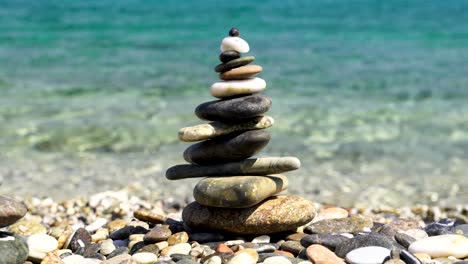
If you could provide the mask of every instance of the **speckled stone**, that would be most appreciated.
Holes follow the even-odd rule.
[[[385,225],[380,229],[379,233],[389,236],[391,238],[393,238],[398,231],[405,231],[405,230],[421,228],[419,222],[413,219],[407,219],[399,218],[394,220],[390,223]]]
[[[219,77],[223,80],[235,80],[248,78],[253,76],[261,72],[262,72],[263,68],[261,66],[257,65],[245,65],[247,66],[243,66],[236,68],[232,69],[228,71],[221,73]]]
[[[0,232],[0,254],[2,263],[23,264],[26,260],[28,256],[28,247],[26,242],[19,236],[4,232]]]
[[[347,218],[333,219],[327,219],[316,222],[306,227],[304,231],[308,233],[313,233],[317,234],[326,233],[330,234],[351,233],[356,233],[361,232],[367,228],[371,228],[373,226],[373,222],[368,219],[358,215],[353,215]]]
[[[216,138],[198,143],[191,146],[184,151],[183,156],[186,161],[193,164],[204,165],[209,165],[232,162],[239,161],[250,157],[258,152],[267,145],[271,137],[270,133],[264,130],[253,130],[233,134]]]
[[[266,175],[277,174],[298,169],[300,166],[300,160],[294,157],[269,157],[267,158],[257,158],[247,159],[242,161],[208,166],[193,165],[189,164],[177,165],[168,169],[166,172],[166,178],[173,180],[188,178],[219,176],[251,175]]]
[[[205,120],[225,122],[233,123],[234,122],[238,123],[247,119],[251,119],[263,114],[269,110],[272,104],[272,100],[267,96],[263,94],[254,94],[245,96],[221,100],[210,101],[203,103],[196,107],[195,113],[200,119]]]
[[[272,126],[274,122],[273,118],[269,116],[258,116],[243,120],[233,123],[225,123],[217,121],[212,122],[207,124],[203,124],[190,127],[186,127],[179,130],[178,136],[181,141],[187,142],[191,142],[214,138],[220,136],[226,135],[232,133],[232,132],[248,130],[264,129]]]
[[[247,176],[213,177],[205,178],[199,181],[195,187],[193,193],[195,200],[202,205],[208,206],[230,208],[247,208],[259,203],[265,199],[286,189],[288,185],[288,179],[282,175],[274,175],[270,176]]]
[[[0,228],[1,228],[12,225],[20,219],[27,213],[27,209],[25,205],[11,198],[4,196],[0,196]]]
[[[429,254],[433,258],[446,257],[453,256],[459,258],[464,258],[468,257],[468,238],[460,235],[450,234],[445,235],[441,235],[429,237],[413,242],[409,247],[409,251],[412,253],[424,253]]]
[[[255,60],[255,57],[253,56],[244,56],[246,57],[242,57],[235,59],[231,60],[225,63],[220,64],[215,67],[215,71],[220,73],[239,67],[246,65],[250,63]]]
[[[188,226],[195,229],[209,229],[220,230],[242,234],[266,234],[290,230],[294,230],[298,227],[310,222],[316,214],[315,208],[312,202],[300,197],[290,196],[274,196],[253,207],[241,209],[229,209],[203,206],[197,202],[190,203],[184,210],[182,215],[183,219]]]
[[[47,230],[39,221],[31,219],[32,220],[22,219],[20,220],[14,224],[8,227],[8,230],[13,233],[27,236],[37,234],[46,234]]]

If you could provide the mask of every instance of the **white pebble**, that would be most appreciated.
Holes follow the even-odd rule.
[[[188,243],[180,243],[171,247],[168,251],[167,256],[169,256],[172,254],[181,254],[188,255],[192,249],[190,244]]]
[[[255,237],[252,241],[252,243],[270,243],[270,236],[266,235],[262,235],[262,236]]]
[[[113,240],[109,239],[102,241],[100,247],[100,253],[105,256],[109,254],[116,249],[115,245],[113,244]]]
[[[382,247],[374,246],[369,246],[367,247],[363,247],[355,249],[351,251],[346,255],[346,259],[348,263],[355,264],[381,264],[386,257],[390,255],[390,250],[386,248]]]
[[[429,255],[433,258],[445,258],[451,256],[461,259],[468,257],[468,238],[461,235],[449,234],[443,235],[429,237],[413,242],[409,247],[409,251],[412,253],[425,253]]]
[[[155,254],[147,252],[140,252],[142,253],[137,253],[132,256],[132,260],[133,260],[141,264],[149,264],[154,262],[157,261],[157,257]]]
[[[63,263],[66,264],[82,264],[84,262],[85,258],[83,256],[79,255],[71,255],[62,259]]]
[[[89,232],[93,232],[104,226],[108,222],[107,219],[103,218],[98,218],[92,223],[85,227],[85,229]]]
[[[30,252],[36,252],[47,253],[57,249],[58,245],[58,241],[54,237],[44,234],[35,234],[28,237],[27,242],[29,249]]]
[[[220,256],[215,255],[211,257],[204,262],[202,263],[205,264],[222,264],[222,260]]]
[[[222,42],[220,48],[221,51],[223,52],[227,50],[234,50],[240,53],[245,53],[249,52],[249,45],[246,41],[239,37],[227,37],[222,40]]]
[[[243,80],[223,81],[217,82],[211,85],[210,89],[210,93],[215,97],[221,98],[228,97],[236,95],[249,94],[262,92],[266,87],[266,83],[263,79],[256,77],[247,79]]]
[[[263,263],[266,264],[292,264],[286,257],[280,256],[272,256],[274,257],[269,257],[265,259]]]

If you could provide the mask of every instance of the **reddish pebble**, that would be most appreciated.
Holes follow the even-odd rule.
[[[286,257],[288,257],[295,258],[294,254],[291,253],[291,252],[280,250],[275,250],[274,253],[279,254],[281,254],[285,256]]]
[[[217,246],[216,251],[216,252],[223,253],[233,253],[233,250],[226,245],[227,244],[221,243]]]
[[[344,260],[340,258],[327,248],[323,246],[316,244],[309,246],[306,251],[307,256],[309,260],[316,264],[345,264]]]

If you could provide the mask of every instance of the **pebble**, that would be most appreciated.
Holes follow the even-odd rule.
[[[262,235],[257,237],[256,237],[250,242],[255,243],[270,243],[270,238],[271,240],[270,236],[266,235]]]
[[[333,250],[343,243],[344,243],[350,239],[346,237],[341,235],[323,234],[311,234],[313,235],[308,235],[303,238],[300,240],[301,244],[305,247],[307,247],[314,244],[318,244],[326,247],[330,249],[331,250]]]
[[[128,254],[123,254],[110,258],[100,263],[103,264],[134,264],[135,262],[134,260],[133,262],[132,256]]]
[[[48,253],[58,248],[58,241],[54,237],[44,234],[34,234],[36,235],[32,235],[27,238],[27,243],[29,250],[29,255],[40,256],[39,258],[44,258],[46,253]]]
[[[220,73],[219,78],[222,80],[228,81],[233,80],[238,80],[250,78],[260,73],[263,69],[261,66],[257,65],[247,65],[229,70],[222,73]]]
[[[359,215],[353,215],[347,218],[333,219],[326,219],[313,223],[304,229],[309,233],[323,234],[324,233],[332,234],[349,233],[358,233],[370,228],[373,226],[373,222],[366,218]]]
[[[259,258],[258,254],[255,250],[251,249],[244,249],[235,253],[234,257],[227,263],[230,264],[253,264],[257,263],[258,258]]]
[[[239,132],[209,140],[203,141],[192,145],[184,151],[183,156],[186,161],[193,164],[204,165],[208,165],[239,161],[250,157],[258,152],[267,145],[271,137],[270,133],[265,130],[250,130],[252,131]]]
[[[266,87],[266,81],[258,77],[252,77],[254,78],[249,78],[241,80],[221,81],[215,83],[211,85],[210,90],[211,95],[218,98],[224,98],[241,95],[245,95],[257,93],[264,91]]]
[[[424,229],[429,236],[435,236],[447,234],[453,234],[454,224],[455,226],[455,219],[446,218],[440,220],[436,222],[434,222],[426,226]]]
[[[176,244],[188,242],[189,238],[187,232],[179,232],[172,235],[167,238],[167,241],[169,245],[174,245]]]
[[[272,102],[270,98],[263,94],[254,94],[235,98],[205,102],[196,107],[195,114],[201,119],[213,121],[217,121],[234,123],[246,122],[266,112],[270,109]]]
[[[62,262],[65,264],[84,264],[82,263],[86,260],[85,259],[83,256],[79,255],[71,255],[62,259]]]
[[[228,50],[232,50],[236,51],[240,53],[245,53],[249,52],[249,45],[246,41],[239,37],[227,37],[223,39],[221,43],[220,50],[223,52]]]
[[[188,142],[198,141],[208,139],[214,138],[220,136],[226,135],[238,131],[249,130],[264,129],[272,126],[274,122],[273,118],[269,116],[257,116],[252,118],[246,119],[239,122],[233,123],[225,123],[217,121],[205,124],[202,124],[190,127],[186,127],[179,130],[178,136],[181,141]],[[225,173],[230,173],[234,175],[236,174],[233,172],[228,171]],[[194,168],[196,173],[197,172],[196,168]],[[188,178],[187,176],[184,178]]]
[[[327,248],[321,245],[315,244],[307,247],[306,252],[307,258],[314,263],[329,264],[344,264],[344,263],[343,259],[339,258],[336,254]]]
[[[351,251],[355,249],[364,247],[373,246],[383,247],[388,249],[392,249],[395,244],[391,239],[386,236],[379,233],[371,233],[367,234],[361,234],[357,235],[351,239],[341,244],[336,248],[335,253],[340,257],[344,257]]]
[[[450,234],[445,235],[432,236],[413,242],[409,247],[409,251],[412,253],[424,253],[428,254],[432,258],[437,258],[453,256],[459,258],[464,258],[468,257],[468,238],[460,235]]]
[[[137,263],[144,264],[151,264],[156,261],[157,261],[158,257],[155,254],[147,252],[144,252],[140,253],[136,253],[133,255],[132,256],[132,260],[136,261]]]
[[[220,230],[241,234],[265,234],[293,230],[311,221],[314,217],[316,213],[313,203],[301,197],[289,196],[273,196],[253,207],[241,209],[230,209],[210,207],[204,206],[196,202],[191,203],[186,206],[182,214],[185,223],[192,228]]]
[[[19,219],[23,218],[26,213],[27,213],[27,209],[25,205],[11,198],[4,196],[0,196],[0,228],[6,227],[11,225],[18,221]]]
[[[382,247],[374,246],[370,246],[366,247],[361,247],[353,250],[346,254],[346,261],[352,264],[379,264],[383,263],[384,259],[390,255],[390,250],[386,248]]]
[[[100,245],[100,253],[105,256],[108,255],[113,252],[116,248],[111,239],[107,239],[107,240],[102,241]]]
[[[173,254],[180,254],[189,255],[190,252],[192,248],[190,244],[188,243],[180,243],[163,249],[163,252],[165,253],[161,253],[162,255],[169,256]]]
[[[429,254],[423,253],[414,253],[413,255],[417,257],[420,261],[425,262],[429,262],[431,260],[431,256]]]
[[[0,254],[2,262],[7,263],[22,263],[27,260],[28,254],[28,246],[26,242],[20,236],[16,235],[8,234],[9,233],[0,232]]]
[[[235,59],[234,59],[225,63],[220,64],[215,67],[215,71],[220,73],[239,67],[246,65],[250,63],[255,60],[255,57],[253,56],[244,56],[246,57],[242,57]]]
[[[23,235],[27,236],[37,234],[46,234],[47,230],[45,226],[41,224],[38,220],[31,219],[25,220],[27,219],[22,219],[20,220],[14,224],[8,227],[8,230],[12,233]]]
[[[384,225],[380,230],[379,233],[386,235],[392,238],[395,236],[398,231],[403,231],[411,229],[421,229],[421,227],[418,221],[413,219],[409,219],[397,218],[388,224]]]
[[[465,235],[463,236],[468,237],[468,224],[463,224],[455,226],[454,231],[454,233],[461,235]]]
[[[228,50],[223,52],[219,55],[219,59],[222,63],[226,63],[232,60],[240,58],[240,53],[236,51],[232,50]]]
[[[155,224],[160,224],[165,222],[166,221],[166,217],[163,215],[162,215],[152,212],[144,210],[138,210],[134,212],[133,216],[137,219]]]
[[[231,28],[228,34],[229,36],[233,37],[237,37],[241,34],[240,33],[239,29],[235,28]]]
[[[275,175],[273,176],[251,176],[247,177],[243,176],[219,177],[210,177],[200,180],[196,185],[193,191],[193,195],[195,200],[202,205],[209,206],[227,208],[247,208],[255,205],[269,197],[286,189],[288,185],[288,179],[282,175]]]
[[[126,226],[128,222],[122,219],[117,219],[112,221],[107,224],[107,228],[108,228],[110,233],[114,232],[115,231],[125,227]]]
[[[216,248],[216,252],[225,253],[234,253],[232,249],[225,244],[224,243],[220,243]]]
[[[74,252],[78,250],[79,248],[83,248],[90,244],[92,240],[90,233],[84,228],[80,228],[75,231],[75,232],[72,237],[69,244],[69,248]]]
[[[396,235],[395,234],[395,239],[398,243],[406,248],[408,248],[410,244],[418,240],[428,237],[427,233],[424,230],[420,229],[408,229],[410,230],[402,231],[398,231]]]
[[[286,258],[287,257],[279,256],[272,256],[267,258],[262,262],[265,264],[291,264],[293,263]]]
[[[168,237],[172,235],[172,233],[170,229],[165,226],[157,225],[147,233],[146,234],[145,233],[144,240],[146,244],[155,243],[163,241],[166,241]]]
[[[347,218],[349,214],[348,211],[342,208],[336,207],[333,207],[329,208],[323,209],[318,213],[317,217],[311,222],[317,222],[321,220],[328,219],[332,219]]]
[[[89,232],[94,232],[99,229],[103,227],[103,226],[107,224],[107,219],[103,218],[98,218],[92,223],[86,226],[85,229]]]
[[[203,264],[222,264],[222,260],[220,256],[214,255],[210,257],[205,261],[204,260]]]
[[[301,245],[302,244],[298,241],[287,241],[283,243],[282,243],[280,248],[285,251],[291,252],[292,253],[296,255],[298,255],[301,251],[305,249],[305,247]]]

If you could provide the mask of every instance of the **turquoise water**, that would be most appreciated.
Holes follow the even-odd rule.
[[[51,0],[35,1],[3,0],[0,9],[0,172],[5,179],[4,191],[25,194],[51,194],[50,188],[55,187],[54,196],[69,196],[127,185],[129,181],[157,187],[165,183],[162,174],[166,167],[183,162],[181,154],[188,144],[177,142],[178,128],[199,123],[192,111],[199,104],[212,99],[207,88],[218,78],[212,68],[218,63],[220,41],[232,26],[240,27],[242,37],[249,42],[257,63],[265,67],[261,76],[268,82],[267,94],[273,98],[273,106],[269,113],[277,121],[271,129],[273,140],[261,155],[296,155],[302,160],[303,168],[292,175],[290,192],[304,194],[320,201],[368,203],[374,201],[384,204],[429,203],[468,203],[467,179],[468,173],[468,6],[467,1],[337,1],[329,0],[307,1],[171,1],[167,0],[149,1],[89,1]],[[24,187],[25,181],[40,187],[33,190]],[[190,189],[191,183],[179,184],[174,187]]]

